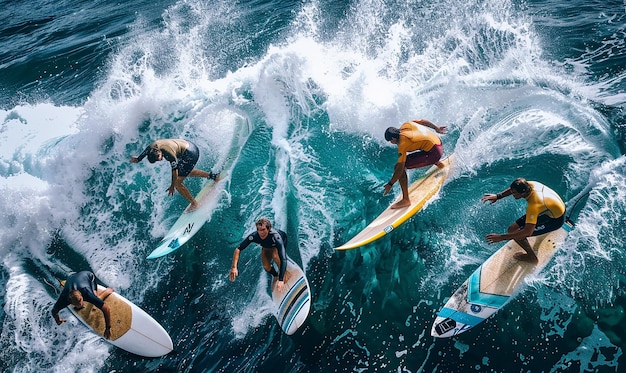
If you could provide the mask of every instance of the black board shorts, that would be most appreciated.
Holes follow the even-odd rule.
[[[538,217],[536,226],[531,236],[536,236],[557,230],[562,226],[565,221],[565,212],[563,215],[557,218],[552,218],[545,214]],[[525,225],[526,215],[523,216],[516,220],[517,225],[522,229]]]
[[[181,177],[187,177],[194,168],[199,158],[199,151],[196,145],[188,141],[189,146],[181,155],[178,160],[177,164],[178,176]]]

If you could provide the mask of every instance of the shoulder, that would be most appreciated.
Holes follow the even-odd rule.
[[[401,131],[406,130],[412,130],[416,128],[418,128],[417,127],[414,122],[410,121],[406,121],[408,122],[403,123],[399,130]]]
[[[249,234],[246,239],[248,241],[253,241],[260,238],[258,232],[254,232],[250,234]]]

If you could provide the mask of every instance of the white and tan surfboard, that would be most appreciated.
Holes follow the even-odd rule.
[[[173,350],[173,344],[169,335],[160,324],[144,311],[119,294],[115,292],[104,299],[110,309],[111,335],[107,342],[134,354],[146,357],[157,357],[165,355]],[[104,316],[101,310],[85,300],[83,309],[76,310],[70,305],[67,309],[96,334],[103,336],[105,328]],[[106,290],[103,286],[98,285],[98,291]]]

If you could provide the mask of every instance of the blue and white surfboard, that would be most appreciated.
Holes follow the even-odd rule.
[[[288,335],[294,334],[304,323],[308,316],[310,309],[311,297],[309,284],[302,269],[294,262],[288,258],[285,279],[285,289],[280,293],[276,288],[276,278],[272,284],[272,298],[277,308],[276,313],[277,320],[283,331]]]

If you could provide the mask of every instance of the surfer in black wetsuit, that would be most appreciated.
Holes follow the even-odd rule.
[[[60,318],[59,314],[60,310],[70,305],[74,306],[76,310],[84,309],[84,300],[99,308],[103,313],[105,321],[105,326],[104,337],[109,340],[110,336],[111,321],[110,318],[110,308],[103,300],[114,291],[111,287],[98,292],[95,274],[89,271],[82,271],[69,276],[66,281],[62,291],[51,312],[57,324],[60,325],[67,320]]]
[[[171,184],[168,190],[168,195],[173,195],[175,189],[191,203],[190,211],[195,210],[198,206],[197,202],[183,183],[184,179],[188,176],[216,179],[218,175],[194,168],[199,158],[199,151],[195,144],[188,141],[180,139],[161,139],[153,142],[137,157],[130,157],[131,163],[138,163],[146,156],[150,164],[165,159],[171,164]]]
[[[287,237],[285,232],[272,228],[271,222],[265,218],[259,218],[256,223],[256,227],[257,231],[250,234],[240,244],[234,251],[232,266],[229,277],[230,281],[234,281],[238,275],[237,265],[239,260],[240,252],[244,250],[250,243],[258,243],[262,248],[261,258],[264,270],[273,276],[278,277],[277,286],[277,291],[283,291],[284,285],[284,280],[287,264],[286,248],[287,242]],[[278,265],[279,271],[277,272],[272,263],[272,259]]]

